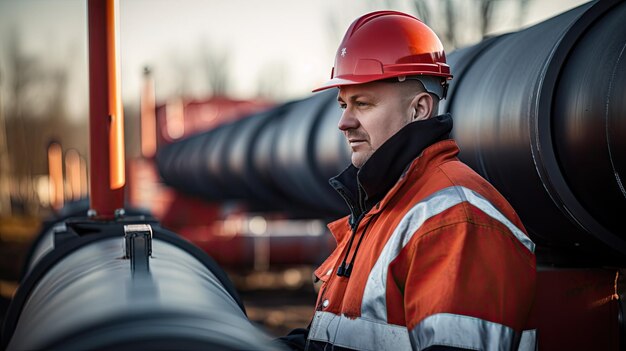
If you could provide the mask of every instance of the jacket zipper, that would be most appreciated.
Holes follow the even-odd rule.
[[[348,245],[345,253],[342,262],[338,268],[336,274],[341,277],[342,276],[349,278],[352,268],[348,263],[347,265],[347,259],[349,255],[355,237],[357,233],[360,222],[365,215],[363,212],[355,221],[354,225],[352,225],[352,231]]]

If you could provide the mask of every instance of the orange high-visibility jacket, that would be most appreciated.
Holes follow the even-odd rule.
[[[307,342],[309,348],[331,344],[335,347],[364,350],[421,350],[437,345],[477,350],[535,349],[535,330],[524,330],[534,300],[536,267],[533,242],[529,239],[520,220],[506,200],[484,179],[457,159],[458,147],[453,140],[448,139],[431,144],[411,162],[395,185],[358,222],[348,258],[352,257],[360,237],[364,235],[349,277],[336,275],[345,254],[352,231],[349,216],[328,224],[337,242],[337,248],[315,272],[317,278],[323,281]]]

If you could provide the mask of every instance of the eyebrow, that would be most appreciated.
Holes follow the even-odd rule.
[[[350,101],[353,102],[357,100],[359,98],[363,97],[367,98],[371,98],[370,94],[364,93],[356,93],[358,94],[351,95],[349,98]],[[338,94],[337,99],[338,102],[344,102],[344,99],[340,96],[342,95]]]

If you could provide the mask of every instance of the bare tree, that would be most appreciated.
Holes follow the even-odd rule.
[[[507,6],[497,6],[505,0],[471,0],[477,11],[468,17],[461,14],[460,6],[465,3],[460,0],[445,0],[436,2],[438,7],[436,9],[441,11],[434,11],[432,6],[435,2],[424,0],[411,0],[416,15],[432,28],[436,28],[438,32],[443,33],[441,38],[447,48],[455,48],[472,41],[477,41],[484,37],[492,28],[493,22],[498,14],[498,7],[505,8]],[[532,0],[506,0],[509,3],[518,6],[517,20],[520,25],[526,17],[528,6]],[[468,25],[474,25],[481,37],[472,39],[463,34],[468,32]],[[464,23],[462,32],[459,31],[459,25]],[[388,4],[390,0],[385,0]]]
[[[8,38],[8,43],[4,53],[8,70],[11,74],[7,92],[10,97],[11,105],[5,119],[7,149],[10,156],[10,168],[13,174],[14,198],[21,202],[24,210],[31,214],[36,214],[39,208],[37,192],[34,182],[38,175],[46,174],[48,170],[46,149],[50,140],[54,138],[64,142],[72,139],[66,118],[67,89],[69,69],[66,64],[55,67],[49,63],[45,66],[43,62],[25,53],[20,46],[20,37],[18,31],[13,31]]]
[[[458,43],[457,37],[456,24],[458,20],[457,15],[457,8],[453,2],[453,0],[446,0],[443,2],[444,10],[444,15],[446,28],[445,33],[444,40],[448,47],[456,48]]]
[[[418,18],[428,25],[432,25],[431,20],[432,22],[431,12],[430,8],[426,0],[413,0],[413,6],[415,10],[415,12]]]
[[[231,61],[230,51],[226,49],[213,49],[205,42],[200,48],[199,54],[200,60],[200,68],[204,71],[205,81],[213,96],[224,95],[228,92],[230,82],[229,69],[230,69],[229,64]]]
[[[478,0],[478,4],[479,16],[478,18],[479,22],[479,27],[482,37],[484,37],[489,29],[493,18],[493,13],[495,2],[497,0]]]
[[[24,54],[20,46],[20,33],[14,28],[8,37],[8,41],[6,50],[8,71],[12,73],[10,88],[12,104],[7,117],[7,142],[9,151],[12,156],[11,161],[15,179],[19,185],[15,195],[23,203],[27,203],[32,200],[34,193],[32,178],[32,165],[29,159],[29,153],[32,149],[26,134],[27,120],[31,118],[32,107],[27,100],[28,93],[39,74],[39,66],[35,58]]]
[[[383,2],[387,8],[393,8],[395,4],[395,1],[393,0],[383,0]]]
[[[532,0],[517,0],[519,1],[518,6],[519,4],[518,16],[517,21],[519,26],[522,26],[525,20],[528,13],[528,7],[531,1]]]

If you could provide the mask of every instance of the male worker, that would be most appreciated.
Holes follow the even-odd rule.
[[[534,244],[527,236],[520,220],[506,200],[485,180],[456,158],[459,148],[449,136],[452,126],[451,115],[437,115],[439,99],[445,98],[448,79],[452,79],[441,42],[431,29],[413,16],[393,11],[381,11],[364,15],[351,24],[338,50],[330,81],[316,90],[338,87],[338,102],[343,111],[338,127],[344,134],[352,151],[352,165],[329,182],[346,201],[351,214],[328,225],[339,245],[315,273],[322,283],[314,317],[308,330],[306,346],[309,350],[334,349],[384,350],[440,350],[444,349],[501,350],[535,349],[535,333],[525,328],[534,297],[535,283]]]

